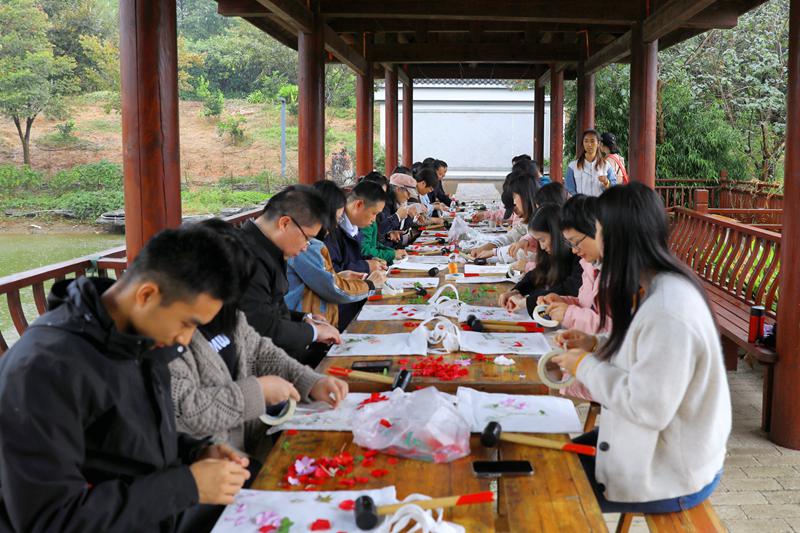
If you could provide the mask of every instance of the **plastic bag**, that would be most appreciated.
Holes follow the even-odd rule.
[[[398,388],[388,394],[389,400],[368,404],[358,411],[355,417],[353,427],[354,442],[358,445],[402,457],[437,463],[447,463],[469,454],[470,425],[459,412],[450,397],[432,387],[406,393]]]

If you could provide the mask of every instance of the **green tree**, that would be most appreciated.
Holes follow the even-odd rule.
[[[178,31],[189,40],[199,40],[222,34],[232,25],[232,19],[221,16],[217,13],[217,3],[212,0],[177,0],[176,4]]]
[[[32,0],[6,0],[0,7],[0,28],[4,29],[0,37],[0,113],[12,119],[17,129],[23,149],[24,164],[31,164],[29,144],[31,128],[37,116],[44,111],[58,107],[63,96],[76,90],[76,81],[73,75],[75,60],[64,56],[56,57],[47,36],[50,25],[46,13],[35,5]]]

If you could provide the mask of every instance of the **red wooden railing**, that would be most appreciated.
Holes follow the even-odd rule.
[[[693,200],[693,191],[699,189],[704,189],[708,190],[711,196],[711,205],[718,206],[718,199],[716,195],[719,191],[719,183],[715,181],[688,179],[667,179],[665,180],[657,180],[655,189],[659,194],[664,202],[666,208],[681,207],[691,207]]]
[[[62,279],[75,278],[89,274],[95,274],[99,276],[108,276],[112,270],[116,278],[120,276],[126,267],[125,247],[122,246],[72,260],[11,275],[0,278],[0,296],[5,296],[12,323],[17,332],[21,335],[28,326],[28,318],[23,307],[21,295],[26,290],[31,289],[36,311],[41,316],[46,310],[46,295],[45,285]],[[258,216],[263,209],[257,208],[224,219],[237,226]],[[8,349],[8,344],[2,333],[4,325],[0,322],[0,356]]]
[[[775,319],[777,309],[780,266],[781,235],[734,221],[680,207],[672,209],[672,229],[670,239],[670,246],[679,258],[693,269],[701,278],[748,305],[764,305],[768,315]]]

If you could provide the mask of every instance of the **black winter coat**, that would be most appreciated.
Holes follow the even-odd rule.
[[[55,283],[49,299],[49,311],[36,320],[0,361],[0,531],[49,532],[174,531],[180,513],[198,502],[197,488],[187,464],[194,459],[202,443],[177,434],[170,392],[170,376],[167,364],[183,347],[153,349],[153,340],[118,331],[99,298],[114,280],[82,278]]]

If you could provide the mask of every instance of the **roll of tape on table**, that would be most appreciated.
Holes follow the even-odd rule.
[[[559,326],[559,322],[542,316],[546,311],[548,305],[538,305],[533,309],[532,316],[533,320],[541,326],[551,328]]]
[[[551,351],[539,358],[538,365],[538,375],[541,382],[553,389],[562,389],[572,384],[575,380],[575,376],[569,376],[568,378],[557,381],[555,376],[551,375],[547,368],[547,365],[553,357],[564,353],[564,350],[558,349]]]
[[[264,424],[272,426],[278,425],[290,419],[294,415],[296,408],[296,402],[294,399],[290,399],[284,403],[284,407],[277,416],[267,414],[261,415],[259,418]]]

